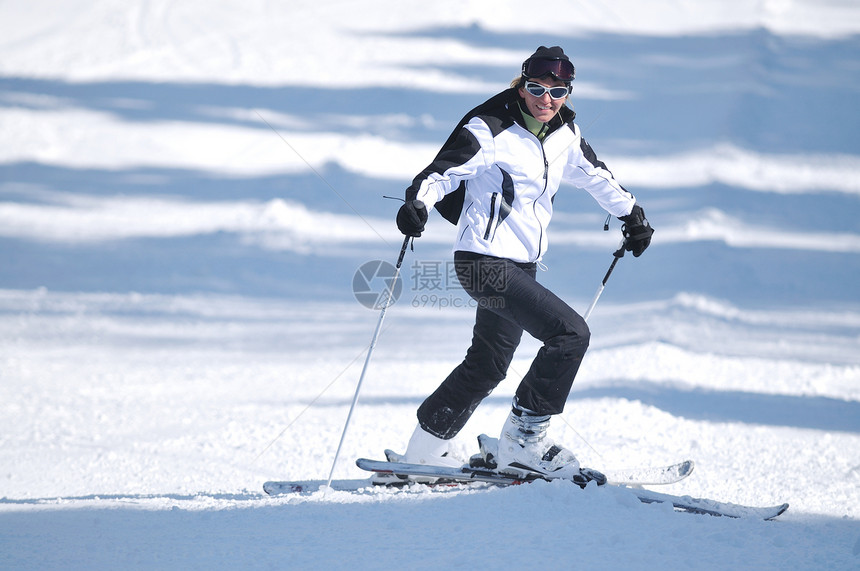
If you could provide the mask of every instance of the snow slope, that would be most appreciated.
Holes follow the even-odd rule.
[[[0,3],[0,569],[470,568],[489,565],[515,567],[856,569],[860,563],[860,219],[859,9],[844,1],[695,2],[691,1],[558,3],[551,23],[524,17],[522,3],[422,2],[82,2]],[[640,199],[658,233],[645,256],[621,260],[590,321],[594,340],[563,415],[553,421],[552,434],[595,468],[661,464],[692,457],[698,466],[691,477],[662,491],[757,505],[792,503],[775,523],[705,517],[640,503],[627,491],[541,483],[509,489],[335,492],[268,498],[260,487],[268,479],[326,479],[378,314],[356,303],[352,291],[354,271],[367,260],[392,260],[401,241],[393,223],[397,195],[430,158],[462,113],[507,84],[521,62],[538,44],[562,44],[577,64],[574,104],[585,135],[614,172]],[[462,357],[471,333],[472,307],[445,275],[453,228],[436,217],[406,259],[403,294],[388,314],[334,477],[363,478],[352,460],[405,446],[418,404]],[[618,226],[601,233],[604,216],[590,198],[569,190],[559,195],[542,280],[580,310],[586,307],[618,244]],[[463,457],[473,454],[478,433],[496,433],[537,344],[525,339],[505,380],[451,445]]]

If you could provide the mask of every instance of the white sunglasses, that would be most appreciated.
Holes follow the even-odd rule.
[[[564,99],[572,92],[572,86],[565,86],[547,87],[534,82],[527,81],[525,84],[525,88],[529,93],[535,97],[542,97],[545,93],[549,92],[550,96],[553,100]]]

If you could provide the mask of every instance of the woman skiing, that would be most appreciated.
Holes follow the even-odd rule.
[[[581,135],[572,109],[566,106],[576,69],[560,47],[542,46],[523,63],[519,77],[508,88],[469,112],[452,133],[431,164],[415,178],[396,217],[399,230],[406,236],[420,237],[430,210],[434,208],[458,226],[454,255],[455,271],[462,286],[477,303],[472,343],[463,361],[418,408],[418,423],[401,461],[434,465],[460,465],[447,455],[448,443],[463,427],[478,405],[504,378],[524,331],[544,343],[519,385],[495,449],[483,449],[484,458],[500,470],[518,475],[537,474],[551,478],[573,478],[581,473],[575,454],[551,441],[546,435],[551,416],[561,413],[589,343],[590,332],[583,318],[563,301],[536,281],[536,269],[547,248],[547,227],[553,212],[553,199],[563,181],[590,193],[601,207],[624,222],[625,249],[638,257],[648,247],[653,231],[633,195],[622,187]]]

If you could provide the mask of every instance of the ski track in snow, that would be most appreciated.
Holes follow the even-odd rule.
[[[860,311],[856,290],[860,244],[860,141],[856,121],[858,8],[842,0],[739,2],[700,0],[576,4],[553,11],[553,29],[523,16],[522,4],[474,2],[330,2],[144,2],[41,0],[5,5],[0,23],[0,425],[0,569],[452,568],[456,567],[856,569],[860,563]],[[377,489],[267,497],[260,488],[266,479],[322,481],[328,475],[378,314],[352,300],[353,271],[365,260],[390,256],[401,240],[392,222],[396,195],[430,159],[462,113],[505,85],[526,54],[540,43],[564,45],[578,65],[573,101],[585,134],[623,183],[641,197],[658,232],[647,255],[620,263],[591,320],[592,345],[566,407],[549,431],[591,467],[622,467],[696,460],[692,476],[660,491],[754,505],[792,504],[776,522],[704,517],[640,503],[628,490],[541,483],[504,489]],[[415,409],[462,357],[471,336],[472,308],[457,290],[426,287],[452,240],[454,228],[434,219],[408,256],[404,293],[388,313],[334,478],[365,479],[353,460],[403,448],[415,424]],[[580,310],[618,242],[618,232],[599,233],[604,216],[588,199],[568,192],[558,200],[544,280]],[[504,381],[452,442],[453,453],[468,458],[480,432],[496,435],[538,344],[526,338]]]

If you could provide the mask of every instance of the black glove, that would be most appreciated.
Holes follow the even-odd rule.
[[[623,221],[622,232],[625,240],[624,249],[633,253],[634,257],[639,257],[650,244],[652,235],[654,231],[645,217],[644,211],[638,204],[634,204],[633,208],[630,214],[618,218]]]
[[[400,208],[397,214],[396,219],[397,227],[405,236],[420,237],[425,228],[425,224],[428,219],[428,212],[424,203],[417,199],[415,200],[407,200]]]

